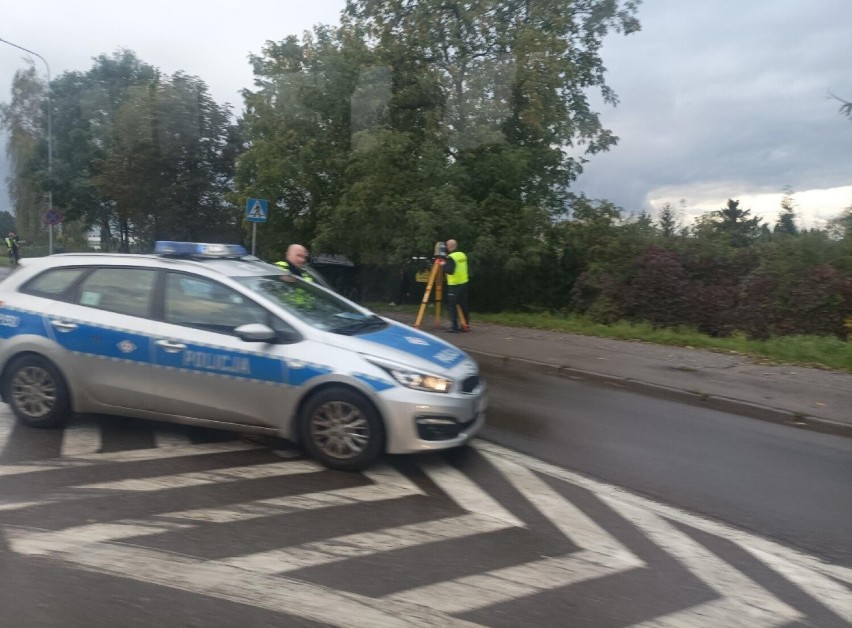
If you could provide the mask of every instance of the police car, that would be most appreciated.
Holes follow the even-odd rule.
[[[370,465],[382,452],[403,454],[461,446],[480,430],[485,420],[486,388],[474,359],[441,339],[379,316],[319,285],[305,281],[247,254],[242,246],[159,241],[152,255],[81,253],[28,259],[0,284],[0,395],[21,422],[31,427],[55,427],[75,413],[102,413],[278,435],[300,443],[308,453],[334,469],[360,469]]]

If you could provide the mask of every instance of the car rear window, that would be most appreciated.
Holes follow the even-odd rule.
[[[29,281],[21,288],[21,292],[36,296],[55,299],[60,299],[66,292],[88,269],[86,268],[58,268],[48,270],[40,274]]]

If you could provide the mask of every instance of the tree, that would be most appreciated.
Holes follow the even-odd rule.
[[[32,241],[36,240],[42,229],[41,218],[47,205],[45,196],[50,184],[47,171],[46,85],[38,77],[34,66],[31,62],[27,69],[16,71],[12,83],[12,96],[10,104],[0,104],[0,127],[6,130],[9,136],[6,150],[10,161],[11,173],[8,182],[8,193],[15,209],[15,219],[20,237]]]
[[[841,104],[840,113],[848,118],[852,121],[852,102],[848,101],[833,94],[830,94],[830,97],[840,102]]]
[[[224,198],[232,183],[235,154],[240,145],[239,133],[231,123],[229,110],[214,103],[202,80],[179,73],[166,77],[127,50],[97,57],[91,70],[65,73],[53,81],[55,152],[53,168],[54,204],[63,209],[67,222],[79,221],[80,241],[92,226],[100,231],[102,248],[128,251],[131,245],[148,250],[155,239],[238,239],[239,214]]]
[[[670,203],[666,201],[660,210],[658,220],[658,224],[661,234],[665,238],[671,238],[676,236],[679,230],[680,219],[678,213]]]
[[[554,219],[564,214],[570,186],[588,156],[610,148],[617,139],[601,125],[589,102],[589,89],[600,89],[606,102],[615,103],[616,97],[606,85],[599,50],[608,31],[637,31],[634,1],[593,0],[581,2],[444,2],[437,0],[351,0],[339,29],[316,28],[302,38],[267,44],[261,57],[253,59],[257,89],[246,93],[247,125],[253,144],[238,166],[239,194],[273,198],[277,217],[265,234],[265,247],[298,238],[327,250],[344,253],[355,260],[387,264],[430,251],[435,241],[453,237],[462,241],[483,282],[483,272],[494,272],[497,283],[505,272],[534,274],[553,251],[544,239]]]
[[[115,203],[123,249],[127,250],[132,242],[142,249],[149,249],[158,239],[233,241],[237,236],[240,215],[226,203],[224,196],[234,170],[227,147],[230,140],[228,113],[210,98],[205,84],[198,78],[176,73],[130,89],[114,120],[110,149],[99,163],[96,184],[101,193]]]
[[[698,236],[707,231],[712,235],[720,238],[731,246],[739,248],[748,246],[754,242],[762,233],[760,217],[751,217],[751,210],[740,208],[739,201],[729,199],[725,208],[710,213],[698,220],[697,231]]]
[[[774,233],[782,233],[790,235],[798,235],[799,231],[796,225],[795,206],[793,199],[793,194],[791,189],[787,188],[781,202],[781,210],[773,230]]]

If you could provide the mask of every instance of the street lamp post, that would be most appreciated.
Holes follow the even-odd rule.
[[[52,178],[52,119],[50,67],[46,59],[39,54],[33,51],[4,39],[0,38],[0,42],[5,43],[37,57],[45,64],[47,73],[47,117],[48,125],[47,132],[48,154],[48,178]],[[49,223],[49,255],[53,254],[53,225]],[[52,199],[52,181],[51,179],[48,194],[48,208],[52,209],[53,204]]]

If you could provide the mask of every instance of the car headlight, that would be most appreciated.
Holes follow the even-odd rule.
[[[400,384],[409,388],[430,392],[442,393],[446,393],[450,391],[452,384],[452,380],[444,377],[432,374],[415,371],[396,365],[384,363],[374,360],[369,360],[374,364],[378,366],[387,372]]]

